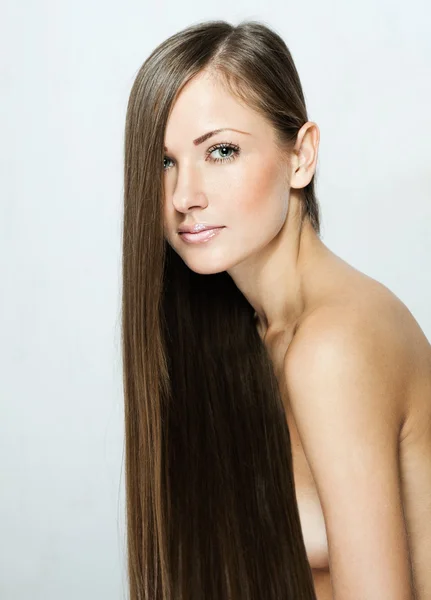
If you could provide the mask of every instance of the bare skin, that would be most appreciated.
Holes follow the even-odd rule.
[[[429,569],[431,562],[431,450],[431,347],[418,324],[404,304],[386,287],[356,270],[334,254],[328,251],[323,253],[319,267],[315,272],[315,284],[314,301],[307,313],[302,315],[293,335],[282,332],[271,333],[258,323],[257,327],[272,359],[282,392],[291,438],[296,490],[305,543],[313,575],[318,600],[334,600],[328,553],[328,535],[325,528],[325,518],[316,486],[289,402],[284,371],[286,357],[302,327],[308,323],[308,318],[312,313],[314,320],[319,313],[323,321],[330,314],[350,307],[352,314],[366,310],[369,320],[369,314],[374,314],[377,320],[383,311],[387,316],[394,328],[407,343],[405,351],[410,360],[400,366],[405,368],[401,381],[405,381],[408,392],[403,397],[405,419],[403,428],[399,432],[399,450],[405,522],[409,538],[409,549],[414,571],[415,599],[422,600],[431,597],[431,575]]]
[[[319,600],[351,600],[361,597],[371,600],[425,600],[431,597],[431,438],[431,346],[406,306],[384,286],[352,267],[328,249],[307,220],[299,227],[300,189],[307,185],[315,173],[320,133],[316,123],[306,122],[300,130],[289,158],[280,155],[270,123],[232,96],[209,75],[204,72],[188,82],[177,99],[167,123],[165,139],[166,149],[164,224],[167,241],[194,272],[205,274],[227,271],[256,312],[256,327],[271,356],[280,387],[291,437],[297,495],[304,538]],[[178,227],[199,223],[224,227],[209,243],[187,244],[179,234]],[[341,468],[350,468],[346,457],[359,455],[364,457],[366,475],[357,489],[352,478],[336,479]],[[328,369],[308,368],[314,358],[313,349],[321,345],[326,350],[321,354]],[[225,126],[236,130],[218,133],[199,144],[192,141],[205,133]],[[232,143],[240,148],[240,154],[223,155],[219,143]],[[396,486],[395,462],[388,471],[385,464],[398,454],[400,495]],[[373,431],[375,436],[364,444],[358,424],[365,423],[364,436]],[[338,433],[324,439],[325,423]],[[337,391],[342,399],[328,396],[328,390]],[[358,445],[349,446],[356,433]],[[357,377],[349,381],[344,371]],[[363,463],[352,461],[358,470]],[[331,365],[330,356],[338,357]]]

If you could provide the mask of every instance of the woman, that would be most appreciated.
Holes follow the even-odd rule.
[[[319,138],[318,126],[308,120],[302,87],[290,53],[280,36],[259,22],[244,22],[235,27],[220,20],[190,26],[159,45],[141,67],[132,88],[126,117],[123,253],[123,345],[126,436],[126,484],[130,599],[213,599],[424,600],[431,597],[431,347],[406,306],[383,285],[353,268],[327,248],[320,238],[319,210],[314,188]]]

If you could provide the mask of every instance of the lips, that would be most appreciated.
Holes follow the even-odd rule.
[[[197,233],[202,231],[205,230],[213,229],[223,227],[223,226],[212,225],[200,223],[198,223],[191,226],[184,226],[179,228],[179,233],[185,233],[183,232],[192,233]]]
[[[184,232],[179,233],[180,237],[186,241],[191,242],[201,242],[206,241],[210,239],[219,233],[224,227],[223,225],[222,227],[218,227],[208,228],[200,231],[196,233]]]

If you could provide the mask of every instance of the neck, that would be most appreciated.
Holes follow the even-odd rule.
[[[255,310],[256,324],[261,337],[272,337],[281,332],[289,334],[294,332],[300,319],[313,305],[316,299],[316,283],[322,262],[330,252],[307,219],[300,226],[300,199],[295,189],[291,191],[287,216],[283,227],[271,242],[257,254],[252,255],[228,271],[235,283]]]

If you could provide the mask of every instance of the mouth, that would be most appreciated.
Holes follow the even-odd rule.
[[[204,230],[196,233],[186,232],[179,232],[179,236],[185,241],[191,243],[198,243],[205,242],[211,239],[220,233],[221,230],[226,227],[222,226],[220,227],[216,227]]]

